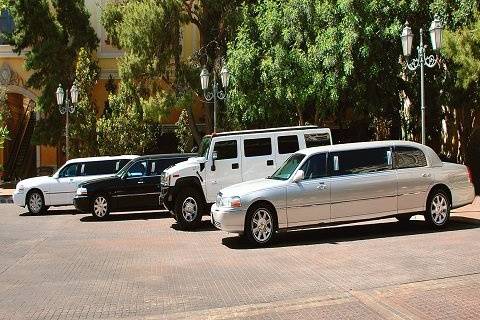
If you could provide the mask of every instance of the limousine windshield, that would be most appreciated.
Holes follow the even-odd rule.
[[[270,179],[283,180],[288,180],[291,176],[302,160],[304,159],[305,155],[300,153],[296,153],[292,155],[291,155],[287,160],[273,175],[269,177]]]

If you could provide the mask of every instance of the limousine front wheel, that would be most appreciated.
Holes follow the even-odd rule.
[[[450,214],[450,208],[451,206],[449,198],[445,192],[441,190],[437,190],[431,194],[427,203],[427,211],[425,215],[425,220],[435,227],[441,227],[445,225],[448,221]]]
[[[275,220],[273,210],[267,206],[259,206],[250,211],[248,216],[247,221],[245,233],[250,241],[259,246],[263,246],[266,245],[272,241],[275,234]]]
[[[28,194],[27,199],[27,206],[30,213],[35,215],[40,214],[46,211],[47,209],[44,202],[44,198],[41,192],[37,191],[32,191]]]
[[[102,195],[99,195],[95,197],[93,204],[93,208],[92,212],[94,217],[98,219],[103,219],[107,217],[109,213],[109,205],[108,201],[106,197]]]

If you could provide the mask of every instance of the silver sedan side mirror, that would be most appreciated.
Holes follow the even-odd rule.
[[[304,171],[302,170],[298,170],[295,174],[293,178],[293,182],[296,183],[297,183],[303,180],[304,178]]]

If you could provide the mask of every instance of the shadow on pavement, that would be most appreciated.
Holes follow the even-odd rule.
[[[171,228],[178,231],[191,232],[195,232],[214,231],[220,231],[212,225],[209,219],[207,220],[202,220],[199,225],[199,226],[193,229],[187,230],[182,230],[178,224],[177,223],[173,223],[171,226]]]
[[[356,225],[338,226],[315,229],[296,231],[278,234],[276,240],[268,247],[284,247],[305,245],[326,244],[337,244],[343,242],[403,236],[422,234],[480,228],[480,220],[472,218],[456,217],[452,217],[448,226],[443,229],[437,230],[432,229],[425,221],[412,220],[404,224],[397,222],[375,223]],[[227,237],[222,239],[222,244],[231,249],[259,249],[248,242],[244,237],[237,236]]]
[[[28,211],[20,214],[19,216],[27,217],[30,216],[48,216],[67,215],[71,215],[84,214],[74,209],[57,209],[55,210],[49,210],[44,213],[37,215],[36,214],[32,214],[29,212]]]
[[[150,211],[148,212],[138,212],[130,213],[132,212],[126,213],[111,213],[103,220],[99,220],[91,215],[85,216],[80,219],[81,222],[101,222],[118,221],[141,220],[151,220],[160,219],[171,218],[171,216],[168,212],[162,211],[156,211],[154,212]]]

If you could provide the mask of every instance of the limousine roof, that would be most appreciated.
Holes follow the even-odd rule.
[[[245,134],[266,133],[272,132],[291,131],[301,130],[318,129],[323,129],[326,131],[330,132],[330,128],[324,128],[313,125],[307,125],[309,126],[304,126],[282,127],[275,128],[259,129],[247,130],[233,131],[217,133],[214,133],[211,135],[212,137],[219,136],[242,135]]]
[[[139,157],[138,155],[121,155],[119,156],[107,156],[91,157],[77,158],[68,160],[66,163],[70,163],[87,162],[100,161],[115,160],[122,159],[126,159],[130,160]]]
[[[174,153],[172,154],[158,154],[146,155],[138,157],[138,159],[165,159],[182,157],[187,158],[194,157],[198,155],[195,153]]]
[[[346,151],[351,150],[366,149],[379,147],[400,146],[405,146],[414,147],[419,149],[423,151],[426,157],[429,166],[441,166],[442,162],[434,150],[429,147],[415,142],[399,140],[388,140],[386,141],[377,141],[367,142],[349,143],[343,144],[329,145],[317,147],[313,147],[301,150],[299,151],[307,155],[307,156],[318,152],[327,152]]]

